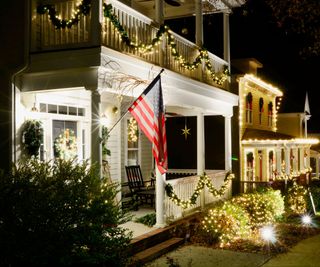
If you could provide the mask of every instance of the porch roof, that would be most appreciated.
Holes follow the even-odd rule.
[[[314,145],[319,143],[319,139],[309,138],[296,138],[293,136],[276,132],[269,131],[257,129],[253,129],[247,128],[244,133],[241,141],[242,145],[258,147],[282,146],[292,147],[303,146],[307,146]]]
[[[242,140],[285,140],[289,140],[294,138],[294,137],[290,135],[284,134],[277,132],[264,130],[247,128],[244,133],[242,137]]]

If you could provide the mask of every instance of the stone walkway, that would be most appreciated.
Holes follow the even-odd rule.
[[[149,267],[161,267],[170,266],[167,262],[168,257],[172,259],[181,267],[247,267],[320,267],[320,235],[315,236],[301,241],[287,253],[276,256],[271,258],[267,255],[256,254],[252,253],[246,253],[223,250],[212,249],[204,247],[191,245],[185,246],[167,254],[152,262],[146,265]]]

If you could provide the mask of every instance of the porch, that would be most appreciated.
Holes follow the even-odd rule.
[[[215,3],[208,1],[206,8],[213,4],[211,13],[224,12],[224,29],[223,33],[224,59],[217,56],[201,48],[203,44],[203,28],[202,21],[203,11],[208,15],[209,10],[204,10],[200,3],[196,9],[197,24],[196,29],[196,44],[173,32],[163,24],[164,20],[159,18],[164,11],[164,7],[154,10],[148,4],[148,11],[140,6],[145,3],[139,2],[132,4],[133,8],[117,0],[109,0],[100,5],[101,1],[92,1],[85,5],[81,2],[82,8],[86,7],[88,14],[81,13],[76,1],[71,0],[67,1],[50,1],[51,6],[39,6],[36,0],[32,2],[32,9],[31,53],[44,53],[50,51],[54,51],[74,49],[80,49],[101,46],[106,47],[154,65],[159,66],[193,79],[224,89],[228,89],[228,74],[230,62],[229,43],[229,9],[235,5],[242,5],[242,1],[221,1],[221,3]],[[77,14],[77,23],[74,22],[74,14]],[[166,6],[166,16],[168,13],[170,8]],[[182,6],[179,10],[189,11]],[[51,13],[57,14],[53,20]],[[142,15],[138,10],[145,11]],[[160,1],[156,1],[155,5],[158,5]],[[194,5],[197,1],[190,4]]]

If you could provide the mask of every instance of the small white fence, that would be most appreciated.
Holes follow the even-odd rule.
[[[173,221],[178,219],[186,215],[199,211],[204,208],[204,207],[220,200],[225,200],[231,197],[232,193],[231,188],[232,181],[227,185],[227,189],[224,194],[220,197],[214,197],[207,187],[205,186],[202,192],[198,198],[195,205],[192,205],[190,208],[184,209],[177,205],[166,195],[165,198],[165,219],[168,221]],[[169,180],[166,182],[172,185],[173,190],[181,200],[189,200],[195,190],[201,176],[195,175],[197,176],[192,176]],[[224,180],[226,176],[226,171],[210,170],[205,172],[210,179],[213,185],[218,191],[224,183]],[[201,197],[204,197],[204,202],[201,206]]]

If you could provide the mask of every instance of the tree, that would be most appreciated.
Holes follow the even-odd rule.
[[[123,211],[116,200],[118,190],[116,185],[110,184],[104,179],[100,179],[98,169],[94,167],[89,167],[87,163],[77,164],[71,161],[58,160],[54,162],[39,162],[35,158],[14,166],[11,172],[0,172],[0,266],[53,266],[57,267],[64,266],[125,266],[126,257],[126,249],[132,236],[126,230],[118,226],[128,219],[128,215]]]
[[[261,0],[271,12],[271,14],[277,25],[288,33],[298,38],[298,40],[301,50],[301,55],[308,57],[313,56],[319,56],[320,54],[320,2],[313,0]],[[248,0],[245,8],[256,5],[257,0]]]

